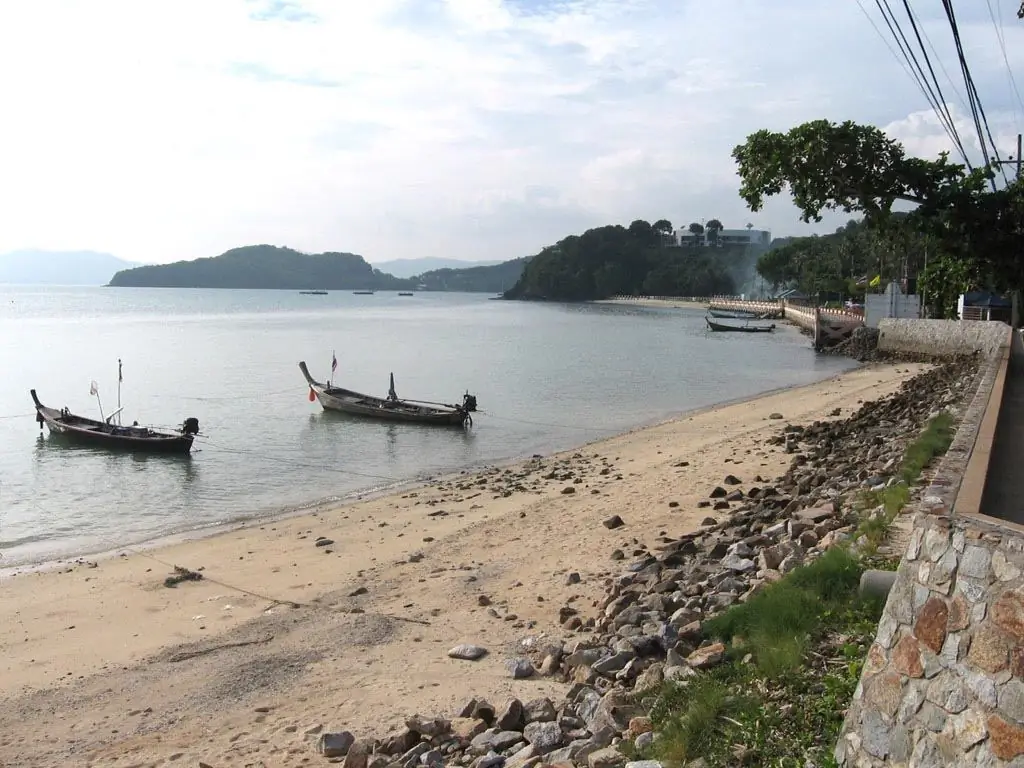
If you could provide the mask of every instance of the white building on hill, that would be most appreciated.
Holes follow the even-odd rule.
[[[723,229],[717,232],[717,238],[706,231],[700,234],[695,234],[689,231],[688,227],[677,229],[674,234],[678,245],[685,247],[703,247],[716,245],[720,247],[744,245],[761,247],[767,249],[771,242],[771,231],[756,229],[749,223],[744,229]]]

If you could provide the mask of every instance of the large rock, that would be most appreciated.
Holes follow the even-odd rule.
[[[345,756],[355,741],[354,735],[346,731],[321,734],[317,742],[317,751],[326,757],[338,757]]]
[[[547,754],[562,745],[563,735],[560,726],[555,722],[534,722],[527,725],[523,731],[523,735],[528,743],[536,749],[538,754]]]
[[[460,644],[450,649],[447,654],[451,658],[463,660],[469,660],[473,661],[478,660],[488,653],[487,649],[483,647],[470,644]]]

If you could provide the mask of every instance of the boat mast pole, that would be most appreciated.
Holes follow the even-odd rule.
[[[118,388],[117,392],[118,416],[117,416],[119,426],[121,423],[121,418],[120,414],[121,408],[121,394],[122,372],[122,361],[119,357],[118,362]]]

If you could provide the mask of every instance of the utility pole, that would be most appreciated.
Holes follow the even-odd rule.
[[[1016,176],[1019,180],[1021,177],[1022,165],[1022,134],[1018,134],[1017,139],[1017,150],[1016,157],[1010,157],[1006,160],[1000,161],[992,161],[992,164],[1001,165],[1016,165]],[[1022,11],[1024,11],[1024,4],[1022,4]]]

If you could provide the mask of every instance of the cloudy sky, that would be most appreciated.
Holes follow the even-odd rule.
[[[809,233],[788,201],[779,200],[755,216],[741,202],[730,149],[758,128],[785,129],[811,118],[852,119],[883,126],[915,152],[931,156],[949,143],[926,102],[855,0],[250,0],[33,0],[0,5],[0,252],[24,247],[103,250],[131,260],[158,262],[209,256],[243,244],[270,243],[311,251],[347,250],[373,261],[416,256],[493,259],[517,257],[591,226],[665,217],[677,225],[715,216],[731,228],[751,223],[779,235]],[[1024,127],[1024,107],[1012,89],[997,32],[1002,30],[1010,63],[1024,89],[1024,21],[1016,19],[1017,0],[961,0],[956,4],[968,62],[997,140],[1005,152],[1014,152],[1016,133]],[[940,61],[958,87],[934,64],[970,146],[977,149],[948,25],[938,0],[913,0]],[[890,38],[873,0],[860,0],[879,28]],[[910,35],[901,2],[891,2]],[[829,232],[838,222],[830,218],[815,229]]]

